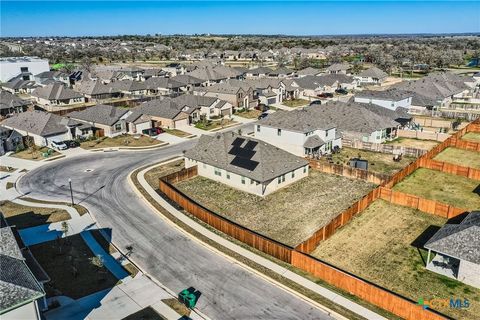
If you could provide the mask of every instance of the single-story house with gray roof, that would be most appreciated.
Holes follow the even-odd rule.
[[[430,238],[424,246],[428,251],[428,255],[426,265],[426,269],[457,280],[480,289],[480,211],[472,211],[458,224],[453,224],[447,223]],[[432,252],[435,254],[431,261]]]
[[[353,77],[357,80],[359,84],[379,84],[383,83],[388,76],[389,75],[382,70],[374,66],[370,68],[362,71],[357,75]]]
[[[125,120],[132,111],[108,105],[94,105],[96,106],[89,107],[84,110],[71,112],[67,116],[84,124],[77,133],[78,136],[88,136],[92,134],[101,137],[103,136],[112,137],[126,133],[128,130],[127,125]]]
[[[308,162],[304,159],[265,142],[249,137],[239,135],[233,132],[216,133],[212,136],[206,135],[201,136],[196,146],[188,150],[184,154],[186,168],[197,166],[198,174],[209,179],[222,183],[234,188],[263,197],[303,178],[308,176]]]
[[[399,107],[409,109],[411,105],[413,96],[414,95],[410,92],[395,88],[385,90],[381,91],[373,90],[366,90],[355,93],[354,100],[355,102],[364,103],[368,103],[380,106],[391,110],[395,110]]]
[[[35,89],[31,94],[39,106],[46,108],[53,106],[60,106],[83,103],[85,100],[84,95],[80,93],[66,87],[64,83],[57,82]]]

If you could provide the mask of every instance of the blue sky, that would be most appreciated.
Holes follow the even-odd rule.
[[[280,1],[96,1],[1,1],[1,36],[64,36],[138,34],[193,34],[198,33],[233,34],[278,34],[301,35],[361,34],[383,33],[391,34],[406,33],[445,33],[480,32],[480,1],[474,1]]]

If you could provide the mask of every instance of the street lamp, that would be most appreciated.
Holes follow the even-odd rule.
[[[73,207],[74,203],[73,195],[72,182],[70,178],[69,178],[68,180],[70,189],[71,199],[71,204]]]

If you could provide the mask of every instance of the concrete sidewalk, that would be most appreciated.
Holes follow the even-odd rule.
[[[344,297],[321,286],[271,261],[237,245],[214,233],[204,227],[191,219],[179,211],[157,194],[153,188],[149,185],[145,179],[145,173],[151,169],[162,164],[158,164],[141,170],[137,177],[140,184],[149,194],[157,202],[170,213],[178,219],[200,233],[219,244],[251,260],[264,267],[317,293],[337,304],[367,319],[377,320],[385,318],[374,312]],[[303,298],[307,300],[330,313],[334,312],[305,297]],[[129,180],[134,189],[144,200],[148,202],[139,192],[135,187],[130,178]],[[285,289],[299,296],[299,294],[284,286]],[[175,159],[169,161],[177,161]]]

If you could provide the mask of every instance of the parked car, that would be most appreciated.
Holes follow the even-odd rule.
[[[50,142],[50,146],[55,149],[60,150],[64,150],[68,149],[68,147],[64,142],[60,141],[57,141],[53,140]]]
[[[342,88],[339,88],[334,91],[338,94],[342,94],[343,95],[348,94],[348,91],[347,90]]]
[[[75,148],[80,146],[80,143],[76,141],[72,140],[67,140],[62,142],[69,148]]]
[[[268,115],[268,113],[263,112],[262,114],[258,116],[258,120],[260,120],[267,117]]]
[[[153,127],[155,128],[151,128],[142,130],[142,134],[150,136],[155,136],[164,132],[164,130],[162,128],[158,127]]]
[[[315,100],[311,102],[310,103],[309,105],[311,106],[314,105],[321,105],[322,103],[322,101],[320,100]]]
[[[331,98],[333,97],[333,93],[325,92],[323,93],[321,93],[317,95],[320,98]]]

